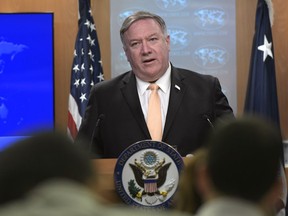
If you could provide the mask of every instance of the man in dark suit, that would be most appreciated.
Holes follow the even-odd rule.
[[[110,80],[99,83],[93,87],[85,115],[82,121],[76,141],[82,144],[85,148],[101,157],[110,158],[118,157],[125,148],[138,141],[152,139],[146,124],[149,96],[151,92],[148,88],[151,83],[156,83],[159,87],[158,93],[161,101],[162,141],[175,147],[183,157],[191,153],[202,145],[205,135],[215,120],[229,116],[233,117],[233,111],[229,105],[226,97],[221,90],[220,84],[217,78],[174,67],[169,61],[170,41],[164,20],[157,15],[141,11],[126,18],[120,31],[121,38],[126,56],[131,66],[132,70]]]

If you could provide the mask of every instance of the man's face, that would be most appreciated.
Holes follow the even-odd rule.
[[[149,82],[154,81],[158,79],[164,74],[167,69],[169,65],[170,37],[168,36],[165,37],[161,30],[160,26],[157,22],[152,19],[145,19],[134,22],[124,34],[124,49],[125,53],[135,75],[142,80]]]

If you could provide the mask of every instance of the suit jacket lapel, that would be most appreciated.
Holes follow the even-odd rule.
[[[136,83],[136,79],[134,74],[130,71],[123,79],[123,84],[120,88],[125,99],[129,107],[132,114],[136,120],[138,122],[139,126],[147,137],[148,139],[150,136],[142,110],[137,90]]]
[[[181,77],[178,70],[172,66],[171,73],[171,83],[170,96],[167,114],[166,116],[166,120],[163,135],[163,140],[165,140],[169,133],[169,131],[171,127],[176,116],[177,111],[180,106],[183,99],[183,97],[186,91],[186,87],[182,81],[183,81],[184,77]]]

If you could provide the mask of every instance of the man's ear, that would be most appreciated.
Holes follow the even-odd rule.
[[[165,40],[168,47],[169,52],[170,50],[170,35],[167,35],[167,38],[166,36]]]

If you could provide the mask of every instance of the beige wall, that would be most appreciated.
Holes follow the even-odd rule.
[[[45,11],[54,12],[55,30],[54,28],[55,58],[55,101],[56,105],[55,109],[56,127],[62,130],[66,130],[68,97],[70,85],[70,77],[74,46],[77,30],[77,20],[78,0],[0,0],[0,12],[18,12]],[[287,41],[288,35],[288,15],[286,12],[288,9],[288,4],[283,4],[283,0],[274,0],[275,18],[273,29],[273,35],[275,56],[279,106],[280,110],[281,125],[284,138],[288,139],[288,96],[287,92],[288,76],[288,48]],[[237,4],[237,27],[237,86],[238,115],[241,115],[243,110],[248,74],[252,40],[254,29],[255,12],[257,0],[236,0]],[[110,78],[110,31],[109,0],[91,0],[92,6],[92,10],[97,30],[101,51],[104,72],[106,80]]]
[[[274,10],[275,16],[274,20],[273,33],[274,51],[276,67],[277,84],[278,96],[278,100],[280,112],[281,126],[283,134],[285,139],[288,139],[288,45],[287,41],[288,35],[288,24],[287,26],[288,20],[288,3],[284,0],[273,0],[274,4]]]

